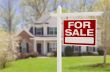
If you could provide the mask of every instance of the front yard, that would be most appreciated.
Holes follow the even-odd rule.
[[[67,56],[67,58],[63,58],[63,72],[110,72],[110,65],[104,66],[99,64],[103,62],[103,57],[101,56],[89,56],[85,57],[87,56],[83,56],[81,57],[72,57],[68,58]],[[108,56],[107,59],[107,63],[110,63],[110,56]]]
[[[56,58],[28,58],[30,59],[18,60],[17,61],[10,63],[10,65],[8,67],[2,70],[0,70],[0,72],[57,72],[57,67],[56,67],[57,65]],[[101,63],[102,61],[102,57],[100,56],[83,56],[79,57],[64,57],[63,60],[63,72],[110,72],[110,65],[105,66],[101,66],[95,65],[97,66],[91,66],[94,64]],[[110,63],[110,56],[107,57],[107,62]]]

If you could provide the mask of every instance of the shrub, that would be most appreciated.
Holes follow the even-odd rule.
[[[54,53],[52,52],[50,52],[46,55],[49,57],[53,57],[54,55]]]
[[[70,46],[66,46],[65,49],[65,56],[72,56],[73,54],[73,48]]]
[[[15,50],[17,43],[15,42],[16,40],[14,35],[10,35],[6,32],[4,30],[0,29],[0,68],[2,68],[0,69],[5,68],[9,61],[15,60],[16,56],[15,52],[16,53],[15,51],[16,49]]]
[[[37,52],[33,52],[29,54],[29,57],[37,57],[38,55],[38,53]]]
[[[46,55],[49,57],[56,57],[57,55],[57,49],[54,49]]]
[[[103,49],[98,49],[98,55],[104,55],[104,53]]]
[[[29,58],[29,54],[27,53],[20,53],[20,54],[19,58],[22,59]]]
[[[54,57],[57,57],[57,51],[52,51]]]
[[[79,54],[82,56],[97,56],[98,55],[97,52],[84,52]]]
[[[98,55],[98,52],[93,52],[93,55],[96,56]]]
[[[6,67],[7,63],[11,60],[8,56],[8,52],[5,50],[0,50],[0,69],[2,69]]]
[[[30,53],[21,53],[18,55],[18,59],[23,59],[31,57],[37,57],[38,55],[38,53],[34,52]]]
[[[53,51],[51,52],[50,52],[46,55],[49,57],[56,57],[57,55],[57,51]]]

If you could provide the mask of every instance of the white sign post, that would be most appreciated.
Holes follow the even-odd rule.
[[[57,72],[62,72],[62,40],[61,36],[62,32],[61,30],[62,30],[61,18],[62,10],[61,6],[58,6],[57,13]]]
[[[67,17],[71,16],[69,17],[74,16],[72,17],[83,16],[81,17],[85,16],[83,17],[88,16],[92,16],[97,17],[95,16],[100,16],[104,13],[102,12],[82,12],[68,13],[62,13],[62,9],[61,6],[58,6],[57,10],[57,14],[51,14],[51,16],[53,16],[57,17],[57,72],[62,72],[62,38],[63,40],[62,35],[62,21],[61,17]]]

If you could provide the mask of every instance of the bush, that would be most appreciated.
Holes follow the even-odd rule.
[[[65,56],[72,56],[73,54],[73,48],[71,46],[67,46],[66,48],[65,46]]]
[[[21,53],[18,55],[18,59],[23,59],[31,57],[37,57],[38,55],[38,53],[34,52],[30,53]]]
[[[97,52],[84,52],[79,55],[83,56],[97,56],[98,55]]]
[[[94,57],[95,56],[98,56],[98,52],[93,52]]]
[[[54,55],[54,53],[52,52],[50,52],[46,55],[49,57],[53,57]]]
[[[53,52],[50,52],[46,55],[49,57],[57,57],[57,52],[55,51],[51,51]]]
[[[28,54],[26,53],[20,53],[19,59],[20,58],[21,59],[28,58]]]
[[[29,58],[29,54],[27,53],[20,53],[19,59],[22,59]]]
[[[29,57],[37,57],[38,55],[38,53],[37,52],[33,52],[29,54]]]
[[[1,69],[5,68],[10,59],[9,60],[8,53],[8,52],[4,50],[0,50],[0,69]]]
[[[11,34],[11,35],[5,31],[1,29],[0,30],[0,68],[5,68],[8,62],[11,61],[15,60],[16,56],[16,51],[17,41],[16,43],[17,37],[16,39],[15,35]]]
[[[98,55],[104,55],[104,51],[102,49],[98,49]]]
[[[93,55],[93,53],[91,52],[87,52],[87,55]]]
[[[53,56],[56,57],[57,57],[57,51],[53,51]]]
[[[10,49],[6,48],[0,48],[0,69],[6,68],[6,66],[10,61],[14,61],[16,57],[15,56],[15,55]]]

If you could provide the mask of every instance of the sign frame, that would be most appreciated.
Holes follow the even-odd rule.
[[[83,19],[79,18],[77,19],[68,19],[63,21],[63,40],[64,38],[63,43],[65,45],[70,45],[83,46],[97,46],[97,19],[96,18],[94,19],[87,18],[89,19]],[[66,43],[65,40],[65,34],[64,25],[64,21],[70,21],[71,22],[73,20],[95,20],[95,29],[94,42],[93,44],[89,44],[85,43],[87,44],[81,43],[74,43],[76,42],[72,43]]]
[[[94,16],[95,17],[100,16],[104,13],[102,12],[82,12],[68,13],[62,13],[62,9],[61,5],[58,5],[57,9],[57,13],[50,13],[50,16],[55,17],[57,17],[57,72],[62,72],[62,38],[61,40],[62,37],[60,33],[61,33],[61,29],[60,28],[62,27],[61,23],[62,25],[61,21],[61,17],[71,16],[75,17],[80,16]]]

